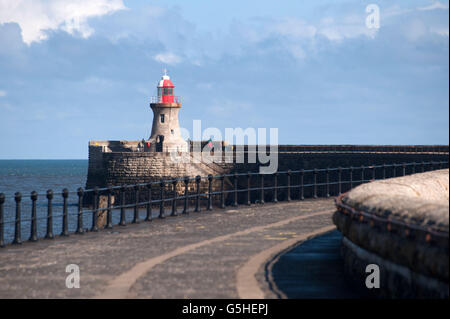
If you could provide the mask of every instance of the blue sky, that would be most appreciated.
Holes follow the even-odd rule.
[[[0,158],[87,158],[88,140],[139,140],[150,135],[152,114],[148,104],[164,68],[168,69],[183,103],[180,118],[180,125],[192,131],[192,120],[201,119],[203,128],[216,127],[223,131],[228,127],[278,128],[279,144],[449,144],[449,16],[448,1],[411,0],[405,1],[256,1],[168,0],[164,1],[74,0],[38,0],[32,1],[0,0]],[[380,29],[366,28],[366,6],[373,3],[380,7]]]

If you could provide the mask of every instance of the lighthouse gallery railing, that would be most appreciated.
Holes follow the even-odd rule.
[[[165,95],[162,96],[151,96],[150,99],[150,103],[181,103],[181,97],[179,96]],[[169,101],[171,102],[166,102]]]

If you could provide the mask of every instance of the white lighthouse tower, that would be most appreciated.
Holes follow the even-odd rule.
[[[152,97],[151,100],[150,106],[153,111],[153,121],[151,134],[149,141],[150,151],[157,152],[188,152],[188,147],[187,143],[181,136],[179,127],[178,114],[181,107],[181,102],[179,96],[174,96],[174,86],[168,75],[166,69],[157,87],[157,96]]]

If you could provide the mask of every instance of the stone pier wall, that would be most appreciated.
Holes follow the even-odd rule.
[[[230,154],[223,151],[221,155],[222,162],[209,163],[194,160],[200,153],[179,153],[175,162],[171,154],[163,152],[159,153],[138,151],[138,141],[91,141],[89,147],[89,167],[86,188],[91,189],[96,186],[104,187],[109,184],[114,185],[146,183],[163,179],[179,178],[187,176],[194,177],[198,175],[205,177],[210,174],[214,176],[231,173],[258,172],[260,166],[268,166],[258,161],[258,155],[256,163],[249,163],[248,157],[249,153],[246,147],[243,152],[235,151]],[[333,167],[343,167],[367,165],[430,161],[443,161],[448,160],[448,147],[442,146],[429,147],[397,146],[356,146],[352,145],[340,146],[308,146],[280,145],[276,154],[278,162],[278,171]],[[264,181],[265,186],[273,186],[273,175],[268,175]],[[244,177],[240,177],[238,187],[247,187],[247,181]],[[286,176],[282,174],[279,178],[279,185],[286,184]],[[291,179],[293,185],[299,182],[299,175],[293,175]],[[259,181],[255,178],[251,178],[251,186],[260,186]],[[220,186],[220,181],[214,180],[213,189],[217,191]],[[206,190],[207,182],[205,178],[201,182],[202,191]],[[312,180],[312,175],[306,175],[304,182],[309,184]],[[225,185],[228,190],[233,184],[228,177]],[[324,181],[325,176],[322,172],[318,177],[318,182]],[[259,194],[252,192],[252,201],[257,200]],[[267,200],[271,200],[272,192],[266,191]],[[244,159],[243,163],[236,163],[241,155]],[[281,190],[279,195],[282,200],[286,193]],[[343,180],[348,179],[348,172],[344,172]],[[335,185],[331,188],[332,194],[336,193]],[[312,189],[305,189],[306,197]],[[299,190],[293,189],[293,197],[298,196],[295,192]],[[331,179],[336,178],[333,173],[329,175]],[[324,191],[319,188],[319,195]],[[240,197],[246,195],[240,192]],[[377,172],[379,179],[381,172]]]
[[[449,290],[449,170],[446,169],[368,183],[357,187],[348,193],[337,199],[338,210],[333,217],[334,222],[343,235],[342,251],[347,274],[360,289],[366,289],[365,280],[368,275],[365,271],[368,264],[377,264],[380,269],[380,288],[371,290],[375,295],[393,298],[449,298]]]

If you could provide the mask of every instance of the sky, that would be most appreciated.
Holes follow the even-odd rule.
[[[252,0],[240,1],[192,0],[140,1],[129,0],[0,0],[0,159],[65,159],[88,158],[88,140],[140,140],[150,136],[153,115],[149,107],[150,97],[156,94],[156,87],[165,67],[176,87],[175,94],[181,96],[180,126],[192,132],[194,120],[201,120],[202,128],[215,127],[224,132],[226,128],[278,128],[278,143],[284,144],[449,144],[449,1],[420,0],[340,1],[327,0],[295,1]],[[379,9],[379,28],[368,27],[366,20],[373,11],[366,12],[366,7],[374,3]]]

